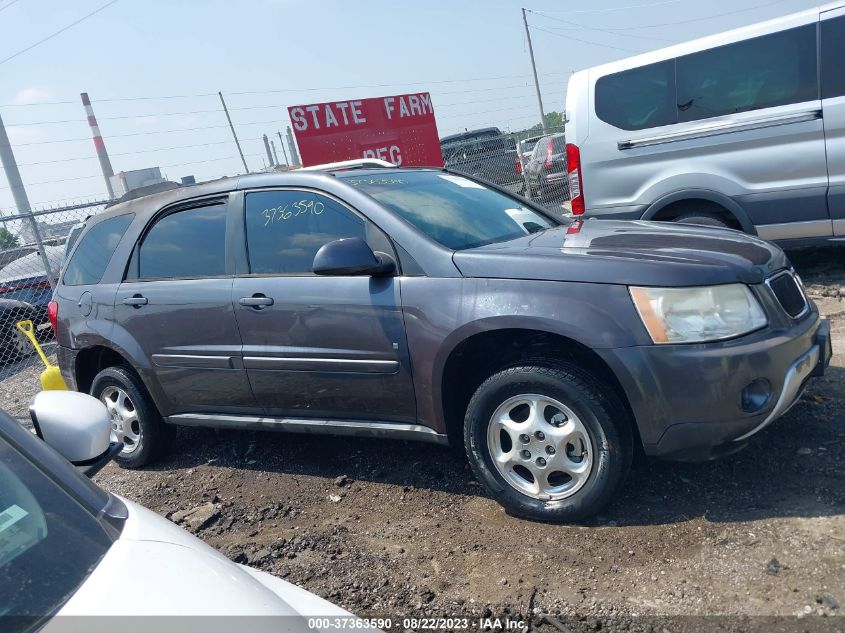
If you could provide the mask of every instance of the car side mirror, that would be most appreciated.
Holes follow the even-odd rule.
[[[30,406],[30,416],[38,436],[86,475],[90,477],[97,473],[123,449],[122,442],[111,442],[111,423],[110,416],[104,404],[90,395],[68,391],[40,391],[32,400]]]
[[[367,243],[359,238],[343,238],[325,244],[318,250],[313,261],[312,271],[318,275],[359,276],[370,275],[374,276],[392,274],[395,270],[395,264],[388,255],[374,253]]]

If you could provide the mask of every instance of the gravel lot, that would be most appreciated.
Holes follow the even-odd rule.
[[[423,444],[360,439],[188,429],[180,430],[177,449],[170,459],[144,471],[125,471],[111,465],[98,476],[99,483],[180,523],[231,558],[279,575],[366,617],[390,616],[400,631],[401,617],[472,616],[524,617],[531,631],[625,630],[845,630],[845,420],[845,258],[841,249],[795,252],[791,256],[823,314],[833,321],[835,357],[826,378],[815,380],[792,412],[755,437],[746,451],[718,461],[701,464],[646,462],[637,464],[617,501],[592,523],[572,526],[547,525],[511,518],[483,494],[459,453]],[[9,394],[4,380],[1,407],[24,416],[27,396],[36,390],[38,370],[18,373],[11,382],[17,395]],[[763,617],[715,619],[719,616],[801,616],[775,620]]]

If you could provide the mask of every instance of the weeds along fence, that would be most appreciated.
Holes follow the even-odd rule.
[[[55,343],[47,315],[47,306],[52,295],[52,290],[61,270],[69,233],[77,225],[105,208],[105,202],[97,201],[21,214],[0,214],[0,384],[6,378],[41,363],[31,343],[15,326],[19,321],[30,320],[34,323],[37,337],[49,356],[54,352]]]

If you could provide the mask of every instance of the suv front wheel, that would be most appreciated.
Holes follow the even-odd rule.
[[[626,413],[607,385],[571,363],[558,363],[552,366],[522,366],[509,368],[491,376],[477,389],[468,406],[465,419],[465,445],[470,464],[477,478],[491,496],[513,515],[545,521],[578,521],[595,514],[612,498],[626,474],[632,460],[632,435]]]
[[[153,461],[162,455],[170,448],[176,433],[176,428],[164,422],[142,382],[135,372],[126,367],[118,366],[107,368],[98,373],[94,379],[90,393],[106,405],[111,418],[112,440],[123,442],[124,448],[115,459],[120,466],[128,468],[139,468]]]

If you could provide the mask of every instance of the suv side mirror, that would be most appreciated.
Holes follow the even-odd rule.
[[[395,263],[385,254],[376,255],[365,241],[359,238],[343,238],[325,244],[318,250],[313,261],[312,270],[316,275],[341,275],[345,276],[366,275],[389,275],[395,271]]]
[[[104,404],[90,395],[67,391],[40,391],[32,400],[30,406],[30,416],[38,436],[89,477],[97,473],[122,450],[123,446],[121,442],[111,442],[111,423],[110,416]]]

